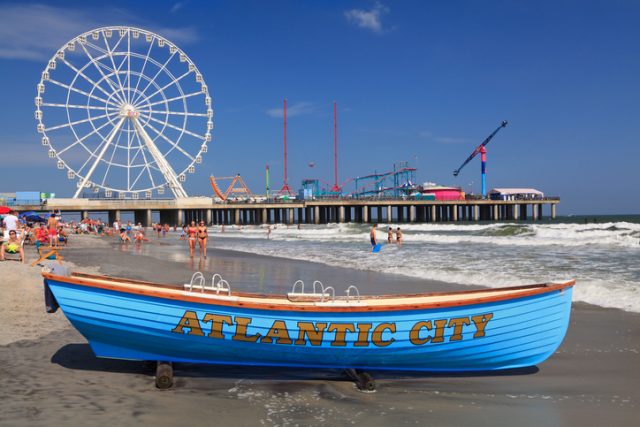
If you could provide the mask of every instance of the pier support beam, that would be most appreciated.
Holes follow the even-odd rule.
[[[409,211],[409,222],[413,223],[416,219],[416,207],[412,205],[408,207]]]
[[[210,209],[206,209],[206,225],[211,225],[212,223],[212,210]]]
[[[84,209],[81,213],[82,220],[83,219],[88,219],[89,217],[89,212],[85,210]]]
[[[538,219],[538,205],[534,204],[531,205],[532,211],[532,220],[535,221]]]
[[[369,211],[368,206],[363,206],[362,209],[362,213],[363,223],[368,223],[369,221]]]
[[[339,209],[339,217],[338,222],[340,223],[344,223],[345,219],[345,210],[344,206],[340,206]]]
[[[436,222],[437,218],[436,211],[436,207],[435,205],[431,205],[431,222]]]
[[[553,204],[551,206],[551,218],[554,219],[556,218],[556,206],[557,205]]]
[[[499,205],[494,205],[493,208],[493,218],[491,218],[495,221],[500,219],[499,211],[498,206]]]
[[[389,205],[386,207],[387,213],[387,222],[390,223],[391,223],[393,219],[392,218],[392,209],[391,205]]]
[[[320,222],[320,210],[319,206],[315,206],[314,209],[314,224],[319,224]]]
[[[479,214],[480,208],[479,210],[479,205],[474,205],[473,208],[473,220],[477,222],[479,219]]]
[[[116,210],[112,210],[108,211],[108,224],[110,228],[112,226],[114,221],[118,218],[118,211]]]
[[[458,205],[453,205],[452,208],[453,212],[452,219],[455,223],[456,222],[458,221]]]

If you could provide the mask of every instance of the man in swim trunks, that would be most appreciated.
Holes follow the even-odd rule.
[[[190,256],[193,257],[195,249],[197,232],[198,232],[195,221],[191,221],[190,225],[187,230]]]
[[[370,232],[370,240],[373,248],[374,247],[377,245],[377,238],[376,234],[377,224],[374,224]]]
[[[208,237],[208,231],[204,221],[200,221],[197,233],[200,252],[200,256],[206,258],[206,252],[207,246],[206,248]]]
[[[49,237],[49,242],[50,246],[54,246],[57,247],[58,245],[57,230],[58,222],[57,218],[55,214],[52,214],[49,218],[47,222],[48,233]]]
[[[0,261],[5,261],[5,253],[19,254],[21,262],[24,263],[25,256],[23,248],[21,244],[21,240],[17,236],[16,230],[10,230],[9,233],[9,239],[3,243],[0,247]]]
[[[402,245],[403,238],[403,234],[400,228],[401,227],[397,227],[396,234],[396,242],[398,245]]]

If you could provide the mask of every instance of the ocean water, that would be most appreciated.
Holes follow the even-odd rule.
[[[640,313],[640,216],[568,217],[536,223],[424,224],[390,224],[394,229],[399,225],[404,233],[404,245],[386,244],[386,230],[389,224],[379,224],[379,242],[385,242],[379,254],[371,254],[369,239],[369,226],[358,224],[303,225],[299,230],[296,226],[276,225],[267,240],[267,226],[226,226],[223,234],[220,227],[213,227],[210,246],[278,257],[305,260],[336,266],[397,274],[452,283],[452,289],[460,290],[460,285],[478,285],[491,287],[561,281],[573,278],[577,280],[574,295],[575,300]]]

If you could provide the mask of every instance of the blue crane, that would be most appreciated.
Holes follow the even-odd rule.
[[[457,177],[464,166],[472,160],[477,154],[481,153],[481,184],[482,196],[486,198],[486,151],[485,147],[498,132],[509,123],[504,119],[499,127],[490,134],[472,153],[464,162],[458,169],[453,172],[453,176]]]

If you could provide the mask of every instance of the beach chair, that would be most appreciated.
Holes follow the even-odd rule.
[[[36,243],[36,250],[38,254],[38,259],[31,263],[32,267],[46,260],[54,260],[61,264],[62,264],[63,257],[60,252],[61,248],[59,247],[43,246],[38,240]]]

